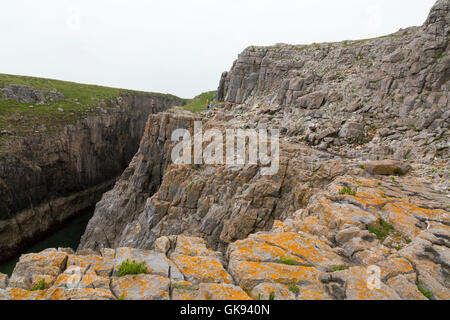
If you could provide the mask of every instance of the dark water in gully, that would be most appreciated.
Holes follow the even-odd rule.
[[[90,219],[93,215],[95,209],[90,209],[79,214],[65,223],[58,229],[28,248],[15,257],[0,264],[0,272],[10,276],[15,266],[19,259],[21,254],[30,253],[36,253],[48,248],[56,248],[60,247],[65,248],[71,248],[76,250],[79,244],[81,237],[85,230]]]

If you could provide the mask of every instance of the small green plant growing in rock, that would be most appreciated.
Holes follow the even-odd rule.
[[[411,147],[410,150],[409,148],[403,158],[406,159],[408,159],[411,154],[412,150]]]
[[[342,186],[344,187],[340,190],[339,194],[342,195],[343,195],[347,194],[352,196],[356,196],[357,190],[358,189],[353,190],[351,187],[347,186]]]
[[[419,291],[427,298],[431,300],[432,298],[432,292],[430,291],[425,290],[419,282],[417,282],[417,286]]]
[[[438,60],[442,59],[447,56],[447,55],[444,51],[440,53],[437,58]]]
[[[405,175],[405,174],[402,169],[398,168],[395,168],[393,172],[395,174],[393,175],[401,176]]]
[[[376,226],[372,225],[368,227],[368,231],[376,235],[377,239],[381,240],[379,241],[384,241],[391,231],[393,231],[393,226],[389,224],[389,223],[382,219],[380,219],[379,222],[378,226]]]
[[[297,285],[296,284],[292,284],[288,286],[289,291],[290,291],[296,295],[298,295],[300,290],[299,289]]]
[[[296,261],[292,259],[288,258],[280,257],[280,258],[279,262],[286,265],[297,265],[300,264]]]
[[[147,268],[145,264],[145,262],[137,263],[134,259],[131,263],[128,259],[126,261],[121,264],[118,270],[118,277],[122,277],[126,275],[133,275],[145,273],[147,272]]]
[[[346,266],[337,266],[332,269],[333,272],[346,270],[349,268]]]
[[[364,170],[365,168],[365,166],[364,165],[360,165],[359,168]]]
[[[273,292],[271,292],[269,296],[269,300],[275,300],[275,293]]]
[[[37,291],[44,290],[45,286],[45,278],[42,278],[37,285],[32,288],[31,287],[31,291]]]

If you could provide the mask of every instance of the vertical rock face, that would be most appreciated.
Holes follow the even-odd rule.
[[[139,150],[112,190],[103,195],[102,200],[97,204],[94,216],[88,224],[86,231],[81,240],[80,247],[87,248],[115,247],[120,245],[121,234],[126,226],[135,220],[144,209],[150,198],[160,187],[165,171],[171,160],[171,151],[175,143],[171,141],[172,131],[183,128],[193,132],[195,117],[164,113],[156,115],[151,115],[148,119],[145,131],[141,141]]]
[[[115,179],[129,163],[139,145],[148,115],[182,103],[182,99],[159,95],[152,95],[132,93],[127,93],[114,100],[101,102],[96,110],[98,115],[84,118],[75,125],[68,125],[60,132],[49,134],[38,134],[22,138],[12,138],[7,141],[8,145],[0,154],[0,260],[12,255],[21,246],[29,243],[37,236],[75,213],[95,205],[103,193],[111,187]],[[152,98],[156,101],[155,108],[151,104]]]

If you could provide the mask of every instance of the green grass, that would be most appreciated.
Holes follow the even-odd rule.
[[[145,273],[147,272],[147,268],[145,264],[145,262],[137,263],[134,259],[131,263],[128,259],[126,261],[121,264],[118,270],[118,277],[122,277],[126,275],[133,275]]]
[[[271,292],[269,296],[269,300],[275,300],[275,293],[273,292]]]
[[[432,298],[432,292],[430,291],[425,290],[420,283],[417,283],[418,290],[427,298],[431,300]]]
[[[375,225],[372,225],[368,227],[368,231],[376,235],[376,236],[380,241],[384,241],[387,236],[394,230],[393,226],[389,224],[389,223],[382,219],[380,219],[378,225],[374,226]]]
[[[290,291],[296,295],[298,295],[300,290],[299,289],[297,285],[293,284],[292,284],[288,286],[289,291]]]
[[[393,173],[395,174],[393,175],[402,176],[406,174],[399,168],[395,168]]]
[[[280,257],[280,258],[279,262],[286,265],[297,265],[300,264],[296,261],[292,259],[288,258]]]
[[[344,195],[347,194],[352,196],[356,196],[357,190],[358,189],[353,190],[352,188],[348,186],[344,186],[339,192],[340,195]]]
[[[51,102],[45,105],[38,106],[34,103],[22,103],[9,100],[0,100],[0,131],[5,130],[14,135],[23,136],[34,132],[36,125],[44,125],[49,132],[59,129],[68,124],[76,124],[78,120],[89,115],[99,114],[94,107],[99,104],[99,101],[117,98],[123,93],[136,93],[137,91],[85,84],[41,78],[0,74],[0,87],[5,87],[12,84],[26,86],[41,90],[46,89],[50,90],[55,89],[64,95],[64,99]],[[149,93],[156,97],[163,96],[174,97],[174,96],[157,93]],[[114,105],[106,103],[106,107],[111,107]],[[63,109],[63,112],[57,110],[59,108]],[[29,108],[32,104],[35,108]]]
[[[183,106],[184,109],[197,113],[206,110],[206,101],[208,100],[209,102],[213,101],[215,93],[215,91],[209,91],[211,92],[206,92],[199,95],[189,101],[187,105]]]
[[[333,272],[346,270],[349,268],[346,266],[337,266],[332,269]]]
[[[32,290],[29,291],[37,291],[44,290],[45,286],[45,278],[42,278],[37,285],[30,289]]]
[[[438,55],[437,59],[440,60],[447,56],[448,55],[444,52],[442,52]]]

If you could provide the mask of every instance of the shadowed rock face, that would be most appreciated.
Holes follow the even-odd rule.
[[[104,192],[111,188],[116,177],[121,174],[138,148],[148,115],[182,103],[181,99],[141,94],[125,94],[113,101],[104,101],[97,107],[100,115],[87,117],[81,120],[75,125],[67,125],[62,132],[47,134],[37,134],[21,138],[12,137],[7,141],[8,147],[6,151],[0,153],[0,261],[16,253],[18,248],[31,242],[38,236],[77,212],[94,206]],[[150,106],[153,98],[156,103],[155,110]]]

